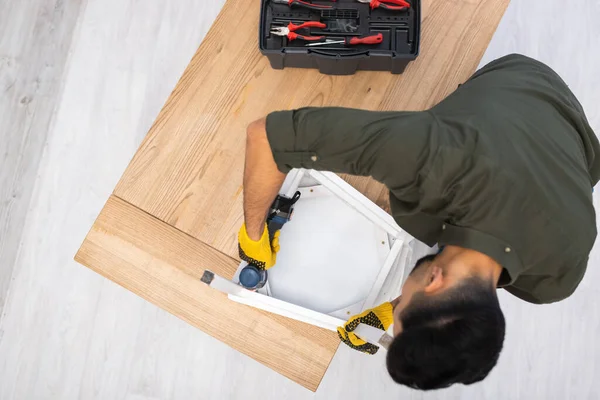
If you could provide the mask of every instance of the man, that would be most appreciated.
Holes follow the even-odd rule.
[[[499,287],[526,301],[538,304],[556,302],[572,295],[584,275],[589,254],[596,237],[595,214],[592,201],[592,188],[600,177],[600,146],[578,101],[558,75],[540,62],[514,54],[489,63],[438,105],[424,112],[376,112],[335,108],[308,108],[274,113],[248,126],[244,187],[245,222],[239,233],[240,254],[243,259],[260,263],[265,269],[274,265],[279,248],[278,237],[270,244],[264,218],[288,171],[298,167],[370,176],[388,186],[392,216],[403,229],[430,246],[437,244],[444,250],[419,261],[402,288],[402,297],[353,318],[338,331],[342,341],[361,352],[372,353],[377,349],[351,333],[361,321],[386,330],[393,322],[395,338],[387,354],[387,369],[395,381],[418,389],[436,389],[457,383],[470,384],[484,379],[496,363],[503,344],[505,323],[495,291]]]

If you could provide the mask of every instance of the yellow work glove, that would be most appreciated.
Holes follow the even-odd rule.
[[[373,344],[367,342],[361,339],[353,332],[357,327],[361,323],[375,327],[386,331],[393,322],[393,307],[390,302],[386,302],[372,309],[367,310],[351,318],[341,327],[337,327],[338,335],[343,343],[356,350],[369,354],[374,354],[378,352],[379,347]]]
[[[244,223],[241,228],[238,235],[239,251],[239,255],[241,259],[257,267],[257,268],[266,270],[272,267],[276,261],[276,253],[280,250],[279,239],[280,231],[276,231],[271,242],[266,223],[261,237],[257,242],[250,239],[247,233],[245,223]]]

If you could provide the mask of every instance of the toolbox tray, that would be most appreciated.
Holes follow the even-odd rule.
[[[273,69],[282,69],[287,67],[318,69],[322,74],[337,75],[350,75],[359,70],[388,71],[394,74],[402,73],[410,61],[415,60],[419,53],[421,10],[420,0],[409,0],[411,7],[405,11],[394,11],[377,8],[372,10],[369,4],[360,3],[356,0],[339,0],[335,1],[319,0],[311,1],[317,5],[331,5],[335,8],[323,12],[274,3],[270,0],[261,0],[261,15],[259,27],[259,50],[268,58]],[[271,27],[284,26],[291,22],[297,25],[309,21],[318,21],[328,24],[328,29],[308,28],[298,32],[305,35],[319,36],[325,34],[327,38],[336,40],[348,37],[360,37],[382,33],[384,42],[374,45],[362,45],[346,46],[342,44],[311,47],[306,47],[307,42],[301,40],[289,41],[287,37],[277,36],[270,33]]]

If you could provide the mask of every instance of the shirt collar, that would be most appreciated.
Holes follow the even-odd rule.
[[[506,274],[502,274],[498,286],[506,286],[512,284],[523,270],[523,265],[516,251],[510,244],[491,235],[469,228],[455,226],[445,223],[442,227],[442,233],[439,242],[439,246],[451,245],[458,246],[478,251],[491,257],[503,267],[508,272],[509,278],[506,280]]]

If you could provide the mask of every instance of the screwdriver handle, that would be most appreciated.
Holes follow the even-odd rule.
[[[376,2],[382,3],[382,2],[391,4],[408,8],[410,7],[410,3],[404,0],[376,0]]]
[[[386,0],[382,1],[378,0],[371,0],[370,7],[371,5],[371,9],[382,8],[387,10],[398,11],[405,10],[410,7],[410,3],[403,0]],[[384,4],[389,3],[393,4],[395,5]]]
[[[408,8],[411,6],[410,3],[404,0],[386,0],[387,3],[394,4],[400,6],[402,6]]]
[[[376,34],[378,35],[373,35],[361,38],[355,38],[357,37],[351,38],[348,42],[347,40],[347,44],[351,45],[366,44],[379,44],[383,42],[383,34],[381,33]]]
[[[378,6],[381,8],[386,10],[395,11],[400,11],[405,10],[408,8],[405,6],[393,6],[382,3]]]
[[[327,25],[318,21],[311,21],[303,23],[300,25],[296,25],[292,23],[288,24],[288,28],[290,32],[294,32],[301,29],[306,28],[314,27],[315,28],[321,28],[323,29],[327,27]]]

